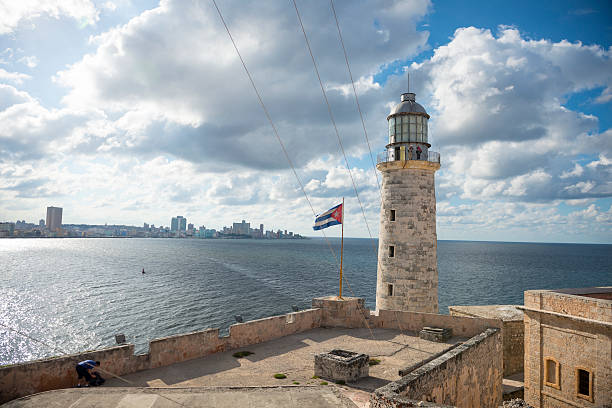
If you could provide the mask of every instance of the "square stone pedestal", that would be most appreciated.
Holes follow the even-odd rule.
[[[322,316],[321,327],[338,327],[349,328],[366,327],[366,322],[370,317],[370,311],[364,307],[364,298],[350,297],[344,297],[342,300],[335,296],[326,296],[312,299],[312,307],[317,308],[322,310]]]
[[[433,327],[424,327],[419,333],[419,337],[426,340],[438,342],[444,342],[452,337],[452,329]]]
[[[360,378],[369,376],[369,356],[365,354],[361,354],[343,350],[336,349],[327,353],[323,353],[315,355],[315,375],[321,378],[328,379],[334,381],[354,382]]]

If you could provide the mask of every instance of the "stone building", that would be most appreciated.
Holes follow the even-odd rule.
[[[382,174],[382,198],[380,220],[376,299],[376,310],[393,310],[438,313],[438,302],[437,238],[436,231],[436,204],[434,174],[440,167],[440,154],[429,150],[431,146],[428,142],[428,121],[430,117],[422,106],[416,102],[414,93],[403,93],[399,104],[394,107],[387,118],[389,127],[389,142],[385,150],[378,158],[377,168]]]
[[[552,290],[533,290],[525,292],[523,309],[525,314],[525,360],[524,364],[525,382],[525,400],[534,407],[612,407],[612,287]]]

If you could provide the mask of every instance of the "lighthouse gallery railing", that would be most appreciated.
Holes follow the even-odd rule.
[[[426,151],[421,154],[419,159],[416,158],[416,154],[414,152],[412,158],[406,157],[405,160],[427,161],[436,163],[440,163],[440,153],[433,151]],[[388,162],[399,160],[401,160],[400,157],[396,158],[394,153],[390,151],[382,151],[377,156],[377,163]]]

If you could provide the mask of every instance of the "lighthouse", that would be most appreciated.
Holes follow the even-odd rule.
[[[394,107],[388,116],[389,140],[385,151],[378,156],[377,168],[382,174],[382,199],[380,217],[379,242],[377,276],[376,309],[438,313],[438,281],[436,219],[435,173],[440,167],[440,154],[429,150],[431,146],[428,141],[428,121],[430,117],[422,106],[416,102],[414,93],[403,93],[399,104]]]

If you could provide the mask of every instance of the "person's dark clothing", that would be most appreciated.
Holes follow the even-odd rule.
[[[88,371],[89,370],[79,363],[79,364],[76,365],[76,370],[78,375],[78,379],[85,378],[86,382],[90,382],[92,381],[92,377]]]

